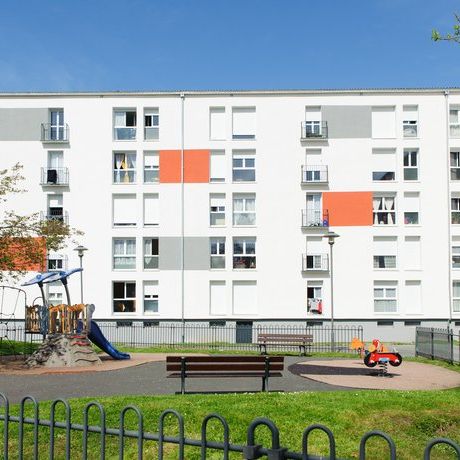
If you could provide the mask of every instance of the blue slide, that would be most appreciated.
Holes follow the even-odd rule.
[[[126,359],[130,359],[130,355],[119,351],[108,341],[95,321],[91,319],[90,330],[88,337],[91,342],[92,342],[102,350],[113,358],[119,360]]]

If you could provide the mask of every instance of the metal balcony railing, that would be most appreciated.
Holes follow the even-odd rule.
[[[302,271],[329,271],[329,259],[328,254],[303,254],[302,259]]]
[[[329,217],[328,210],[322,210],[324,211],[316,210],[312,210],[306,209],[308,210],[302,210],[302,227],[312,227],[329,228]]]
[[[69,172],[67,167],[61,167],[57,168],[49,167],[41,167],[41,178],[40,185],[50,185],[65,186],[69,184]]]
[[[67,124],[61,125],[54,125],[50,123],[41,123],[41,142],[60,143],[64,143],[69,142],[69,128]]]
[[[308,120],[301,123],[301,139],[328,139],[328,126],[326,121],[308,121]]]
[[[41,212],[40,214],[40,218],[42,221],[49,220],[57,220],[61,221],[66,224],[68,224],[68,212],[63,210],[62,208],[49,208],[47,212]]]
[[[328,183],[328,166],[324,165],[303,165],[302,168],[301,180],[302,184],[313,183]]]

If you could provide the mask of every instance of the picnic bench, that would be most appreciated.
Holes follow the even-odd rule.
[[[298,346],[300,355],[306,355],[306,347],[310,347],[313,342],[313,334],[299,334],[265,333],[259,333],[258,336],[258,341],[257,341],[261,354],[267,354],[267,345],[282,346],[280,345],[289,346]]]
[[[188,378],[225,378],[258,377],[262,379],[262,391],[268,391],[268,379],[271,377],[281,377],[284,366],[284,357],[278,356],[242,356],[167,356],[166,361],[166,371],[171,373],[166,378],[181,378],[181,394],[185,394],[185,380]]]

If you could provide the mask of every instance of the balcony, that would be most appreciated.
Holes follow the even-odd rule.
[[[303,254],[302,259],[302,272],[309,271],[307,272],[316,271],[329,271],[329,265],[328,254]]]
[[[41,170],[41,177],[40,184],[43,186],[69,186],[69,172],[67,167],[56,168],[42,167]]]
[[[327,229],[329,226],[329,217],[328,210],[322,210],[324,211],[316,210],[312,210],[306,209],[308,210],[302,210],[302,228],[323,228]]]
[[[306,121],[301,123],[301,140],[324,140],[328,138],[328,126],[326,121]]]
[[[50,207],[47,212],[41,212],[40,215],[40,220],[43,221],[60,221],[66,224],[67,226],[68,222],[68,215],[67,211],[63,211],[63,209],[58,207]]]
[[[41,142],[48,143],[69,143],[69,128],[67,124],[61,125],[56,125],[49,123],[41,123]]]
[[[301,184],[323,184],[328,182],[328,167],[325,165],[303,165],[302,168]]]

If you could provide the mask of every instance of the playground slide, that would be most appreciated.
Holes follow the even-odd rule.
[[[108,341],[95,321],[91,320],[90,332],[87,337],[97,346],[102,350],[113,358],[119,360],[126,359],[130,359],[130,355],[119,351]]]

